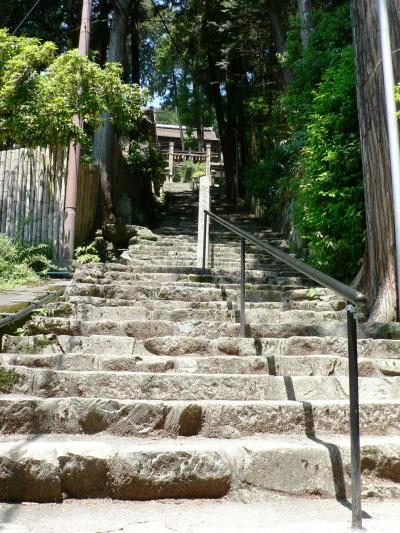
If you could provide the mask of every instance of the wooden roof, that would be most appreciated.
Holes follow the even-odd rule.
[[[163,137],[180,139],[180,135],[179,126],[175,125],[157,124],[156,125],[157,138]],[[204,128],[204,141],[211,141],[220,142],[215,132],[212,128]],[[192,133],[194,138],[197,138],[197,133],[194,129]],[[186,133],[186,127],[183,127],[184,133]]]

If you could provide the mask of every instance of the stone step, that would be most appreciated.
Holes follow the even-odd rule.
[[[240,284],[240,276],[237,275],[225,276],[216,275],[214,276],[186,274],[162,273],[142,273],[120,272],[107,272],[103,274],[101,271],[94,271],[82,272],[80,271],[74,275],[74,282],[84,283],[107,284],[121,283],[122,281],[127,284],[144,283],[154,283],[156,287],[162,284],[187,283],[216,284]],[[246,285],[301,285],[308,284],[308,281],[299,276],[283,275],[279,275],[275,271],[265,272],[265,276],[252,276],[246,275]]]
[[[128,252],[123,252],[120,259],[134,265],[139,265],[150,264],[157,267],[162,266],[167,266],[174,267],[178,266],[187,267],[196,267],[197,263],[197,260],[195,256],[184,258],[165,258],[154,255],[143,256],[129,255]],[[217,258],[207,264],[211,268],[233,269],[238,271],[240,267],[240,260],[226,260]],[[272,266],[277,266],[281,270],[275,260],[264,259],[262,260],[246,260],[246,270],[262,269],[268,269]]]
[[[188,242],[183,242],[173,245],[171,244],[167,245],[161,241],[140,241],[140,243],[129,246],[129,252],[136,256],[159,255],[165,257],[194,257],[197,253],[197,244]],[[241,253],[240,242],[234,247],[226,245],[210,244],[210,256],[219,257],[225,257],[231,259],[240,259]],[[246,256],[248,260],[257,258],[266,259],[271,258],[268,253],[254,247],[246,251]]]
[[[158,246],[156,241],[153,245],[142,245],[137,244],[129,247],[129,253],[132,257],[145,259],[150,256],[154,256],[160,259],[167,259],[171,258],[184,259],[192,259],[196,257],[197,251],[197,247],[189,245],[181,245],[182,248],[162,246]],[[211,247],[209,254],[210,254],[210,258],[227,260],[232,261],[240,261],[240,248],[237,250],[227,247],[223,249]],[[253,251],[246,252],[246,260],[248,261],[272,259],[267,255],[269,254]]]
[[[220,290],[239,291],[241,286],[237,283],[230,283],[225,281],[218,283],[213,280],[208,279],[201,282],[190,280],[169,281],[137,280],[124,279],[123,284],[127,286],[149,288],[165,288],[163,287],[198,289],[196,288],[207,289],[212,289],[216,288]],[[274,279],[268,280],[271,283],[259,283],[255,284],[245,283],[246,290],[253,291],[264,290],[268,291],[281,290],[295,290],[310,289],[310,285],[302,280],[295,280],[291,283],[289,278],[282,278],[280,283],[276,283]],[[72,284],[83,284],[106,285],[120,285],[121,283],[116,280],[108,281],[110,280],[83,278],[77,277]]]
[[[246,302],[246,312],[253,310],[262,310],[301,311],[326,312],[340,311],[344,308],[345,302],[333,299],[328,301],[313,300],[305,301],[294,301],[286,300],[282,302]],[[189,309],[209,310],[212,314],[216,309],[231,310],[236,311],[239,307],[238,302],[215,301],[197,302],[174,300],[149,300],[140,300],[140,307],[150,310],[166,310]],[[89,305],[99,307],[124,307],[129,306],[138,307],[138,302],[134,300],[115,298],[104,298],[88,296],[69,296],[67,305]],[[66,311],[65,316],[73,312],[73,307],[66,307]]]
[[[142,372],[175,373],[230,374],[265,374],[283,376],[331,376],[335,375],[348,376],[348,364],[347,357],[330,355],[286,356],[259,356],[197,355],[189,356],[120,354],[103,352],[95,354],[88,353],[0,354],[0,365],[8,365],[78,371],[100,370]],[[359,358],[359,376],[365,377],[400,376],[400,360],[380,358],[376,360],[368,358]]]
[[[211,374],[124,372],[100,371],[79,371],[39,369],[19,366],[8,366],[9,370],[14,371],[14,379],[10,389],[10,393],[29,394],[46,397],[61,397],[76,396],[90,398],[96,397],[125,399],[172,400],[198,400],[202,399],[239,400],[294,400],[298,401],[321,400],[339,400],[348,398],[348,378],[344,376],[275,376],[260,374]],[[400,376],[396,377],[375,377],[359,379],[360,397],[361,401],[382,400],[400,400]]]
[[[104,274],[109,272],[116,273],[123,272],[145,274],[149,273],[158,274],[185,274],[197,276],[224,276],[222,277],[238,276],[237,264],[234,269],[214,268],[206,268],[204,272],[201,267],[193,266],[181,266],[160,264],[155,266],[146,261],[138,266],[128,261],[126,262],[123,261],[118,263],[104,263],[106,264],[93,263],[85,265],[79,270],[80,273],[95,272],[100,272]],[[293,274],[289,269],[282,268],[277,265],[274,265],[265,270],[250,269],[246,270],[246,274],[249,278],[256,277],[262,278],[270,272],[280,275]]]
[[[150,251],[154,248],[177,250],[178,251],[197,252],[197,241],[180,239],[181,238],[170,238],[161,236],[155,241],[149,241],[141,240],[139,244],[135,245],[139,250],[144,249]],[[228,243],[221,243],[211,242],[210,245],[213,250],[219,252],[224,252],[228,251],[232,253],[240,256],[241,251],[240,247],[240,243],[236,242],[233,246]],[[266,252],[248,242],[246,245],[246,253],[258,253],[265,257]],[[271,237],[265,240],[271,243]],[[276,243],[276,239],[274,239]]]
[[[190,287],[182,287],[171,285],[165,285],[160,287],[146,286],[137,286],[124,284],[114,285],[83,283],[73,283],[65,292],[65,296],[91,296],[105,298],[114,298],[134,300],[138,301],[152,299],[190,301],[197,302],[229,300],[238,302],[240,295],[240,290],[211,287],[205,287],[200,284]],[[325,289],[317,288],[311,292],[306,288],[285,290],[277,286],[270,290],[259,289],[255,288],[246,290],[246,301],[253,302],[261,302],[291,300],[298,300],[315,301],[316,298],[328,300],[337,300],[331,292]]]
[[[218,337],[240,337],[240,324],[236,322],[231,322],[204,320],[190,320],[175,322],[168,320],[138,320],[101,319],[97,320],[65,318],[61,317],[45,317],[35,315],[30,322],[26,324],[25,329],[30,334],[50,334],[80,336],[102,335],[123,336],[133,337],[137,339],[146,339],[154,337],[177,336],[185,336],[213,338]],[[302,322],[293,321],[274,323],[252,323],[246,322],[246,336],[257,338],[264,337],[285,338],[295,336],[323,336],[331,335],[347,337],[347,324],[338,320],[334,321],[323,322],[318,321]]]
[[[141,340],[130,337],[118,336],[94,335],[87,337],[49,334],[50,335],[18,336],[4,335],[2,342],[2,351],[6,353],[24,354],[103,353],[123,355],[159,355],[176,356],[193,355],[212,356],[216,355],[241,356],[298,356],[339,355],[347,357],[348,352],[347,339],[338,337],[309,337],[271,338],[231,338],[221,337],[213,339],[198,337],[181,336],[177,337],[157,337]],[[400,360],[400,341],[383,339],[358,339],[358,351],[360,358]]]
[[[301,402],[291,401],[255,401],[197,400],[187,401],[127,400],[71,397],[63,398],[49,398],[9,395],[8,397],[0,396],[0,434],[5,435],[15,433],[31,434],[48,433],[81,434],[94,434],[99,433],[132,437],[201,436],[209,438],[235,438],[258,435],[303,433],[322,435],[326,433],[347,435],[349,431],[349,400],[326,400]],[[363,435],[398,435],[400,426],[400,401],[381,400],[360,403],[360,427]]]
[[[155,305],[152,310],[140,305],[120,306],[99,306],[82,304],[59,303],[46,305],[46,317],[68,317],[81,320],[157,320],[179,321],[192,320],[204,320],[229,321],[240,322],[240,313],[236,306],[230,310],[228,306],[209,308],[191,308],[183,305],[181,309],[175,306],[159,308]],[[251,322],[285,323],[294,322],[303,322],[312,323],[320,321],[342,321],[346,320],[345,312],[305,311],[298,310],[284,311],[273,309],[250,309],[246,309],[246,321]]]
[[[350,489],[349,444],[336,436],[327,436],[323,439],[299,437],[254,437],[228,440],[195,438],[154,441],[156,440],[99,436],[38,435],[28,441],[24,436],[4,437],[0,440],[0,458],[3,474],[0,479],[1,501],[61,502],[64,498],[110,498],[126,500],[145,500],[165,498],[195,498],[222,497],[234,489],[264,490],[287,494],[345,498]],[[361,457],[364,472],[363,491],[368,492],[370,484],[383,481],[393,484],[399,480],[398,458],[400,451],[399,437],[371,437],[362,440]]]

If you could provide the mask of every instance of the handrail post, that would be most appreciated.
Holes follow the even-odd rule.
[[[347,312],[348,340],[349,372],[350,419],[351,455],[351,482],[352,504],[352,528],[357,529],[362,529],[361,485],[360,433],[359,422],[359,401],[358,378],[357,328],[357,323],[354,314],[356,308],[349,302],[346,308]]]
[[[211,143],[207,143],[206,148],[206,175],[210,180],[211,176],[211,150],[212,148]]]
[[[246,280],[245,265],[246,256],[245,247],[245,239],[241,237],[240,241],[241,245],[241,260],[240,283],[240,336],[245,338],[246,334],[245,309],[245,284]]]
[[[169,181],[172,182],[174,165],[174,142],[170,142],[169,145],[169,151],[168,162],[169,162],[168,169],[169,167],[168,173]]]
[[[210,211],[210,179],[206,176],[201,176],[199,182],[198,220],[197,254],[197,268],[203,268],[203,271],[208,261],[209,249],[209,233],[210,217],[206,216],[206,211]]]
[[[206,211],[204,211],[204,218],[203,239],[203,243],[202,264],[202,270],[204,275],[206,267],[207,249],[207,244],[208,238],[207,240],[208,226],[208,216]]]

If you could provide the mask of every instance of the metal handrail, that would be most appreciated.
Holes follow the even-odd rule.
[[[247,240],[280,261],[323,286],[331,290],[346,299],[349,367],[350,426],[351,452],[352,507],[352,526],[356,529],[362,529],[361,482],[360,441],[358,370],[357,335],[357,324],[355,316],[355,307],[351,304],[367,304],[367,299],[365,295],[329,276],[315,268],[269,244],[264,242],[245,231],[207,210],[204,210],[204,225],[203,246],[202,267],[204,272],[206,267],[208,222],[207,217],[229,230],[240,238],[241,247],[240,268],[240,335],[246,337],[245,306],[245,244]]]
[[[269,254],[283,262],[295,270],[314,280],[321,285],[331,290],[355,305],[368,303],[365,295],[349,286],[348,286],[313,267],[298,259],[293,257],[277,248],[269,244],[262,241],[236,226],[228,222],[211,212],[204,210],[205,214],[240,237],[251,242]]]
[[[38,308],[63,295],[66,288],[62,288],[56,291],[50,291],[43,297],[39,300],[32,303],[16,313],[13,313],[3,319],[0,319],[0,329],[15,323],[23,319],[33,312]]]

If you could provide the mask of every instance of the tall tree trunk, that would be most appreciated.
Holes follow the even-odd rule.
[[[99,5],[99,11],[98,20],[94,26],[93,37],[93,41],[98,43],[99,57],[99,62],[102,67],[105,64],[107,59],[107,50],[109,39],[109,35],[110,31],[109,29],[108,18],[110,11],[110,6],[108,0],[100,0]]]
[[[311,16],[312,4],[312,0],[297,0],[298,6],[298,14],[300,18],[301,22],[301,36],[303,47],[306,47],[310,36],[312,31],[312,20]]]
[[[102,127],[96,130],[94,137],[93,150],[93,161],[99,166],[100,172],[100,198],[101,216],[104,222],[113,224],[116,220],[113,203],[112,192],[113,148],[114,144],[114,130],[107,114],[102,117],[104,122]],[[107,58],[107,62],[119,62],[126,65],[126,43],[128,31],[128,25],[132,2],[132,0],[117,0],[115,4],[110,35],[110,41]]]
[[[182,151],[185,151],[184,134],[178,103],[178,90],[176,77],[175,72],[175,68],[173,68],[172,75],[173,87],[175,102],[176,115],[177,115],[179,130],[180,134],[181,148]]]
[[[362,154],[366,209],[367,239],[366,257],[363,268],[362,288],[368,296],[371,306],[371,320],[388,321],[396,318],[396,285],[394,228],[392,204],[392,192],[387,127],[385,117],[385,101],[377,4],[369,0],[352,0],[352,9],[357,85],[357,98]],[[399,0],[391,0],[390,4],[393,50],[400,48],[400,37]],[[399,80],[400,70],[400,58],[398,53],[393,53],[393,58],[395,73],[395,80]]]
[[[140,0],[134,0],[132,12],[131,31],[131,83],[139,85],[140,83],[140,42],[139,27],[140,23],[139,19],[140,13]]]
[[[194,106],[195,120],[197,136],[197,140],[198,152],[203,151],[204,145],[204,106],[203,95],[201,89],[193,79],[193,92]]]
[[[211,0],[204,0],[204,5],[205,9],[202,24],[203,49],[206,50],[209,79],[207,88],[215,110],[219,133],[220,135],[221,149],[224,159],[225,183],[225,191],[228,202],[235,202],[235,146],[234,131],[229,131],[225,117],[223,98],[221,92],[217,67],[216,62],[211,45],[213,41],[208,22],[212,19],[211,14],[213,5]]]
[[[276,49],[279,54],[283,54],[286,49],[286,45],[285,36],[282,27],[282,14],[278,7],[276,1],[271,1],[269,9],[269,14],[271,22],[271,26],[274,38],[275,44]],[[292,81],[292,72],[288,69],[284,68],[282,71],[282,76],[284,84],[287,85]]]

